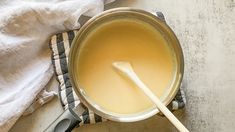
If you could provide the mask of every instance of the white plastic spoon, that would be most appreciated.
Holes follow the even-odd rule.
[[[113,62],[114,69],[115,68],[126,76],[138,86],[151,100],[155,103],[158,108],[171,122],[180,132],[189,132],[189,130],[173,115],[168,109],[160,100],[154,93],[141,81],[134,71],[130,63],[128,62],[123,61]]]

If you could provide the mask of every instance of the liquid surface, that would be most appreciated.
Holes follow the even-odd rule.
[[[174,75],[174,60],[167,45],[167,43],[158,31],[151,26],[142,22],[131,20],[116,20],[101,25],[90,33],[83,43],[84,45],[80,51],[77,63],[77,73],[80,85],[88,96],[100,106],[109,111],[121,114],[127,114],[140,112],[152,107],[153,107],[153,104],[147,96],[130,81],[122,75],[117,72],[112,66],[112,63],[116,61],[129,61],[132,65],[135,72],[140,78],[158,97],[162,96],[164,92],[170,85]]]

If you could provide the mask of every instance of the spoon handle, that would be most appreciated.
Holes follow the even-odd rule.
[[[139,78],[133,70],[132,72],[128,72],[127,75],[145,94],[156,104],[158,108],[171,122],[180,132],[189,132],[189,130],[174,116],[165,105],[161,102],[159,98],[154,94],[153,93]]]

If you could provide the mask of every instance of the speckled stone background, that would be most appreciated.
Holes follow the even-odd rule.
[[[185,72],[183,82],[183,87],[186,93],[187,103],[185,110],[179,111],[175,114],[187,127],[191,132],[233,132],[235,128],[235,72],[235,4],[234,0],[189,0],[136,0],[117,0],[116,2],[109,5],[105,8],[110,8],[122,6],[131,6],[147,10],[152,12],[157,11],[161,11],[165,14],[167,22],[177,35],[183,48],[185,60]],[[76,132],[148,132],[159,131],[166,132],[177,131],[169,122],[166,118],[155,116],[144,121],[133,123],[125,123],[109,122],[81,127],[74,130]],[[42,132],[62,111],[59,100],[55,98],[53,101],[36,111],[33,115],[21,118],[11,130],[11,132]],[[53,89],[57,84],[54,79],[48,87]]]

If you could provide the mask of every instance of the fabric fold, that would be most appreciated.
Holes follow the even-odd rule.
[[[33,102],[38,94],[45,86],[53,75],[53,69],[51,63],[51,57],[48,45],[49,37],[53,34],[68,30],[78,29],[81,25],[77,22],[81,15],[85,15],[92,16],[103,11],[104,5],[104,0],[59,0],[49,1],[41,0],[37,1],[21,0],[2,0],[0,4],[0,75],[0,128],[1,132],[8,131],[16,121]]]

